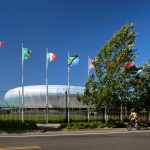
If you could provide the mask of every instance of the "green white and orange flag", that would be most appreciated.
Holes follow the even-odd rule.
[[[27,48],[23,48],[23,60],[26,60],[30,58],[31,56],[31,50],[30,50]]]

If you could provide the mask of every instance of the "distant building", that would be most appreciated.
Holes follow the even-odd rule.
[[[31,86],[24,86],[24,108],[45,108],[46,104],[46,85],[35,85]],[[66,108],[66,96],[65,92],[67,91],[68,87],[69,86],[63,85],[49,85],[48,88],[48,104],[49,108],[62,108],[62,109]],[[7,92],[4,97],[4,99],[8,107],[21,107],[22,97],[22,87],[18,87],[13,89],[12,89]],[[87,105],[83,105],[82,103],[77,100],[77,95],[83,95],[84,91],[84,87],[74,86],[70,86],[70,92],[69,96],[70,100],[70,108],[87,108]]]

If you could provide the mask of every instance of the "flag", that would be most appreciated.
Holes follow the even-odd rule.
[[[1,42],[0,40],[0,47],[6,44],[4,43],[6,42]]]
[[[130,62],[124,65],[125,69],[129,69],[135,67],[135,62],[131,61],[133,62]]]
[[[143,69],[141,69],[137,71],[138,76],[139,75],[143,73]]]
[[[73,55],[75,56],[69,56],[68,59],[68,66],[80,65],[79,64],[79,59],[77,55]]]
[[[91,69],[95,68],[94,63],[93,64],[94,60],[95,59],[89,59],[89,69]]]
[[[30,50],[27,48],[23,48],[23,60],[26,60],[30,58],[31,56],[31,50]]]
[[[89,58],[89,69],[91,69],[95,68],[95,64],[97,63],[97,57],[96,57],[92,59]]]
[[[57,54],[49,53],[47,53],[47,58],[48,62],[51,62],[58,58]]]

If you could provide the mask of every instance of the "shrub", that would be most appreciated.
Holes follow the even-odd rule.
[[[60,128],[66,128],[67,124],[68,123],[61,123],[60,126]]]
[[[104,122],[100,121],[98,122],[98,126],[96,127],[101,128],[105,127],[105,126]]]
[[[62,123],[60,126],[60,128],[73,129],[79,129],[94,128],[102,128],[106,126],[104,122],[102,121],[92,121],[90,122],[76,122],[66,123]],[[107,124],[108,127],[111,128],[123,128],[127,126],[122,122],[118,120],[109,120]]]
[[[90,122],[76,122],[66,123],[62,123],[60,126],[60,128],[73,129],[79,129],[94,128],[100,128],[104,127],[104,123],[101,121],[99,121],[95,122],[97,121],[94,121]]]
[[[22,123],[21,121],[11,120],[6,120],[8,121],[4,120],[6,121],[0,120],[0,131],[21,131],[30,130],[34,130],[38,129],[37,125],[33,122],[28,122]]]
[[[93,122],[89,122],[89,127],[92,128],[97,128],[98,126],[98,122],[94,121]]]
[[[148,124],[146,122],[142,122],[139,124],[140,128],[148,128]]]
[[[110,128],[123,128],[127,126],[122,122],[117,120],[109,120],[107,126]]]
[[[117,127],[116,122],[115,120],[109,120],[107,126],[110,128],[116,128]]]
[[[24,126],[26,130],[34,130],[38,129],[38,128],[35,122],[31,121],[27,122],[26,122],[22,125]]]

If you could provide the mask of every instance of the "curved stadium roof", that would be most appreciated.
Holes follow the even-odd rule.
[[[34,85],[32,86],[24,86],[24,107],[29,108],[45,108],[46,102],[46,85]],[[66,106],[66,101],[65,92],[67,91],[68,87],[69,86],[63,85],[48,85],[48,103],[50,108],[65,108]],[[4,99],[8,106],[13,107],[21,107],[22,95],[22,87],[19,87],[12,89],[7,92],[4,97]],[[84,87],[76,86],[70,86],[70,108],[86,108],[87,106],[88,105],[84,105],[77,101],[77,95],[83,95],[84,91]]]

